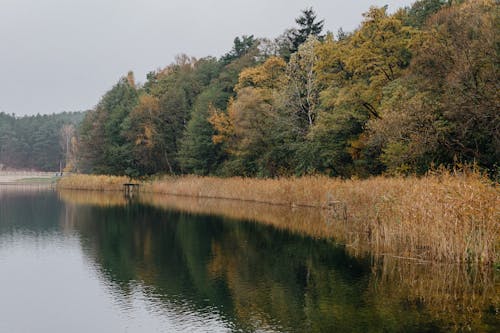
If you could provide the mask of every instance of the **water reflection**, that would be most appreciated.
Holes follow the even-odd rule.
[[[358,248],[342,246],[333,240],[354,242],[356,235],[349,227],[315,210],[292,210],[281,207],[224,201],[154,196],[131,201],[118,194],[83,192],[44,193],[13,193],[0,197],[0,257],[4,248],[21,247],[31,256],[30,239],[15,236],[32,233],[49,243],[54,242],[54,234],[64,241],[55,247],[66,250],[65,255],[57,251],[61,266],[74,264],[80,253],[86,273],[74,284],[92,294],[99,294],[88,300],[93,306],[104,308],[108,318],[89,312],[111,332],[135,331],[268,332],[430,332],[455,330],[494,331],[498,328],[498,277],[493,271],[479,271],[460,266],[426,265],[386,257],[374,259]],[[100,293],[89,287],[88,280],[100,282]],[[64,269],[51,266],[56,275]],[[0,258],[0,269],[8,267]],[[15,239],[9,243],[4,243],[5,237]],[[237,222],[241,219],[260,222]]]
[[[129,281],[137,281],[155,287],[155,292],[166,300],[181,305],[187,301],[202,311],[208,306],[216,306],[228,321],[232,321],[238,330],[249,331],[259,328],[294,330],[303,331],[304,325],[318,325],[336,327],[340,325],[351,326],[360,318],[343,316],[341,321],[321,317],[316,320],[309,318],[308,310],[316,316],[321,298],[340,297],[349,299],[350,304],[361,303],[359,299],[370,274],[366,264],[351,258],[340,248],[333,246],[325,241],[316,241],[311,238],[296,236],[254,223],[237,223],[208,216],[195,216],[184,213],[147,208],[139,204],[128,206],[126,215],[116,208],[89,208],[86,216],[79,214],[77,225],[86,242],[84,247],[90,250],[111,279],[121,286],[123,294],[129,294]],[[326,269],[329,274],[325,273],[329,280],[325,290],[318,290],[321,280],[316,274]],[[329,290],[338,286],[341,290]]]
[[[290,332],[307,322],[322,323],[324,327],[306,328],[322,332],[326,329],[351,330],[353,322],[362,323],[365,310],[354,300],[367,298],[370,304],[375,306],[365,313],[374,316],[373,310],[379,310],[385,319],[376,317],[365,320],[364,326],[383,329],[392,321],[398,324],[390,330],[403,329],[399,325],[403,322],[421,332],[423,323],[419,320],[412,324],[412,316],[406,317],[397,309],[404,306],[406,314],[414,312],[428,315],[432,323],[428,323],[432,330],[441,327],[463,330],[470,328],[488,329],[489,325],[498,321],[498,277],[492,271],[472,269],[459,265],[427,265],[386,257],[369,260],[361,231],[322,211],[221,200],[150,195],[142,195],[136,204],[157,207],[164,211],[198,214],[199,223],[207,223],[213,215],[225,216],[224,221],[201,231],[197,226],[185,234],[193,238],[197,230],[209,239],[197,243],[211,244],[209,249],[203,249],[202,253],[209,252],[211,257],[195,275],[205,280],[220,280],[226,283],[230,291],[235,313],[241,321],[264,323],[270,327],[277,325]],[[60,195],[68,201],[72,198],[87,203],[98,200],[100,206],[124,206],[128,202],[123,196],[121,202],[112,202],[121,196],[102,194],[102,201],[91,193],[73,192],[64,192]],[[284,270],[281,276],[308,276],[307,283],[302,289],[288,285],[277,285],[275,281],[293,281],[277,275],[276,270],[269,267],[279,267]],[[349,306],[338,301],[337,296],[347,293],[352,311],[351,317],[345,314]],[[343,274],[356,272],[355,268],[365,273],[331,280],[334,273]],[[304,311],[318,316],[329,304],[333,306],[321,316],[312,321],[305,316]],[[321,256],[301,253],[305,249],[316,249]],[[336,245],[332,240],[357,245],[345,247]],[[256,221],[260,223],[235,223],[235,219]],[[365,294],[358,297],[345,286]],[[290,258],[297,258],[296,267],[288,266],[294,263]],[[343,286],[332,293],[330,289],[338,285]],[[189,225],[186,221],[181,223],[181,230]],[[306,298],[315,293],[314,302]],[[343,322],[345,326],[337,326],[332,322]],[[274,226],[270,228],[263,227],[262,223]],[[93,197],[87,202],[82,196]],[[340,309],[340,313],[334,314],[334,308]],[[209,274],[208,279],[204,275],[206,269]],[[198,254],[189,257],[203,258]],[[191,224],[197,219],[190,217]],[[189,247],[183,246],[185,253]],[[390,320],[391,314],[397,317]],[[209,234],[216,228],[214,235]],[[181,218],[172,218],[174,222]],[[324,285],[324,289],[317,288]]]

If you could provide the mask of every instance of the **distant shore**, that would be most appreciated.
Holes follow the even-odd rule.
[[[425,261],[452,262],[469,262],[496,264],[500,262],[499,246],[500,234],[500,192],[498,186],[480,175],[475,173],[453,175],[448,172],[424,177],[375,177],[364,180],[342,180],[320,176],[296,178],[268,179],[198,177],[194,176],[166,177],[140,183],[140,192],[176,195],[204,198],[214,198],[256,202],[293,207],[314,207],[334,214],[339,222],[355,224],[358,236],[366,239],[375,253],[389,253],[406,258]],[[123,185],[131,181],[126,177],[81,175],[75,175],[61,178],[57,186],[61,189],[71,189],[109,191],[123,191]]]
[[[56,182],[57,178],[55,172],[42,172],[20,171],[0,171],[0,185],[23,185],[32,184],[36,185],[45,184],[51,184]]]

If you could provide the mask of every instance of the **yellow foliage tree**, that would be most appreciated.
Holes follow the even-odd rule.
[[[276,123],[277,112],[274,106],[277,90],[282,86],[286,68],[286,64],[282,58],[272,57],[261,65],[242,71],[235,89],[238,95],[229,101],[227,109],[224,111],[211,107],[209,121],[217,132],[212,138],[213,142],[224,144],[224,149],[235,158],[241,161],[248,160],[259,160],[264,152],[265,147],[269,146],[266,142],[271,139],[272,125]]]
[[[239,80],[235,88],[237,92],[243,88],[248,87],[275,89],[281,86],[283,82],[283,73],[286,67],[286,63],[282,58],[276,57],[271,57],[261,65],[245,69],[240,73]]]

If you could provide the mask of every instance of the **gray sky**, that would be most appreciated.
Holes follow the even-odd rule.
[[[92,108],[103,94],[123,75],[133,69],[137,81],[144,82],[146,72],[168,65],[177,54],[184,53],[197,57],[222,55],[231,48],[234,37],[244,34],[273,38],[279,35],[287,28],[295,26],[294,20],[304,8],[312,6],[321,18],[325,19],[325,29],[336,32],[340,26],[347,31],[355,29],[362,20],[361,14],[371,6],[389,5],[391,11],[403,6],[411,4],[414,0],[311,0],[307,1],[291,0],[118,0],[0,0],[0,111],[19,115],[82,110]]]

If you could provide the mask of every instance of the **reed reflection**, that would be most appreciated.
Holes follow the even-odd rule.
[[[124,294],[131,293],[130,285],[139,282],[152,288],[154,294],[167,304],[176,304],[181,308],[189,304],[200,311],[218,311],[236,330],[253,331],[260,329],[282,331],[402,331],[495,330],[498,326],[498,276],[491,270],[468,270],[460,265],[431,265],[396,259],[388,256],[372,257],[360,246],[343,246],[338,243],[362,244],[358,230],[353,230],[343,221],[324,214],[320,211],[218,200],[157,196],[141,196],[131,201],[115,193],[71,192],[61,191],[60,196],[74,212],[69,222],[81,233],[85,250],[98,264],[105,276],[121,288]]]

